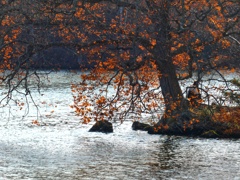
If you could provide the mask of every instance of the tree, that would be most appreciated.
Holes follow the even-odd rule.
[[[229,53],[239,52],[239,1],[235,0],[228,1],[224,0],[200,0],[196,1],[190,0],[153,0],[124,1],[106,0],[40,1],[25,1],[17,0],[9,2],[1,1],[1,12],[1,32],[8,32],[0,36],[2,40],[1,50],[4,55],[2,59],[2,69],[12,71],[1,79],[9,84],[16,75],[24,68],[25,75],[16,86],[26,80],[29,76],[29,71],[35,54],[39,54],[44,50],[55,47],[68,47],[80,57],[86,57],[89,63],[94,67],[81,76],[83,82],[79,85],[72,85],[74,96],[74,107],[77,113],[83,117],[84,122],[88,122],[94,117],[96,120],[118,118],[122,121],[129,114],[134,113],[137,117],[143,114],[150,114],[163,120],[170,119],[175,119],[183,112],[188,111],[189,107],[179,83],[182,80],[194,77],[192,73],[197,72],[197,81],[201,81],[206,72],[215,71],[220,74],[220,68],[229,58]],[[159,114],[163,108],[165,114]],[[12,91],[15,87],[8,86]],[[206,91],[207,97],[211,96]],[[226,81],[222,75],[222,81]]]
[[[73,86],[74,91],[78,91],[75,100],[75,107],[77,112],[85,117],[85,122],[91,119],[84,115],[93,114],[101,119],[105,116],[112,117],[112,110],[119,110],[119,118],[123,119],[127,113],[134,112],[139,115],[144,112],[151,113],[157,113],[161,107],[163,103],[165,107],[165,112],[163,117],[175,117],[188,108],[178,81],[193,77],[193,72],[197,72],[197,80],[200,81],[205,73],[212,70],[216,70],[218,74],[222,62],[225,62],[228,57],[226,49],[231,49],[238,44],[239,32],[238,34],[239,20],[237,17],[239,13],[239,2],[235,1],[172,1],[147,1],[127,2],[123,1],[117,5],[112,2],[114,7],[119,7],[119,12],[109,25],[104,26],[102,30],[105,34],[102,37],[108,37],[114,33],[115,36],[103,41],[108,45],[102,47],[101,51],[97,50],[100,59],[93,71],[87,75],[83,75],[83,85],[89,84],[95,80],[94,88],[103,85],[99,95],[90,100],[84,93],[89,94],[93,93],[91,85],[90,88]],[[107,97],[102,95],[110,90],[110,86],[115,87],[116,91],[114,97]],[[103,77],[103,73],[107,71],[114,71],[115,73]],[[98,108],[84,110],[86,105],[90,107],[93,106]],[[104,19],[98,16],[100,23]],[[117,105],[117,101],[124,102]],[[101,57],[106,57],[102,62]],[[235,35],[237,38],[230,38]],[[150,81],[154,78],[154,83]],[[96,41],[96,45],[100,42]],[[161,92],[162,96],[158,96]]]

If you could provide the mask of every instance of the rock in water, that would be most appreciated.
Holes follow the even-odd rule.
[[[105,120],[101,121],[97,121],[92,127],[89,131],[90,132],[97,132],[108,133],[112,133],[113,131],[112,123],[109,122]]]
[[[152,128],[151,127],[149,124],[141,123],[137,121],[135,121],[134,123],[133,121],[132,128],[133,130],[137,130],[148,131]]]

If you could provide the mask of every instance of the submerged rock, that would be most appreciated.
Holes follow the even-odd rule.
[[[112,123],[109,122],[105,120],[101,121],[97,121],[92,127],[89,131],[90,132],[97,132],[108,133],[112,133],[113,131]]]
[[[152,128],[149,124],[141,123],[142,122],[135,121],[134,123],[133,121],[132,128],[133,130],[137,130],[148,131]]]

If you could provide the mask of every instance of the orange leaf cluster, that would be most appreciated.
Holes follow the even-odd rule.
[[[173,57],[173,62],[174,64],[183,68],[187,66],[188,64],[189,59],[190,61],[190,56],[186,53],[184,51],[184,53],[176,55],[177,56]]]
[[[103,96],[100,97],[100,98],[96,100],[96,103],[99,105],[105,104],[106,102],[106,98]]]
[[[235,132],[233,131],[239,132],[240,130],[240,107],[223,107],[219,112],[215,112],[213,116],[213,119],[214,121],[228,124],[228,127],[231,127],[226,130],[226,131],[230,131],[225,133]]]

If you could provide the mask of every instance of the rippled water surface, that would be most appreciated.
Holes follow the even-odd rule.
[[[96,179],[203,179],[227,179],[240,180],[240,140],[231,140],[207,139],[170,136],[149,135],[145,132],[131,131],[131,121],[127,121],[120,125],[114,124],[114,133],[109,134],[95,133],[87,132],[92,124],[84,125],[80,123],[78,118],[69,106],[72,102],[69,83],[76,80],[75,75],[71,75],[64,73],[52,74],[55,81],[38,96],[36,96],[36,103],[40,109],[39,117],[36,117],[36,110],[30,102],[29,106],[31,107],[27,116],[23,119],[25,109],[21,110],[12,103],[11,106],[11,114],[8,110],[8,107],[1,109],[0,115],[1,119],[0,125],[0,179]],[[41,126],[31,124],[36,118],[41,124]]]

